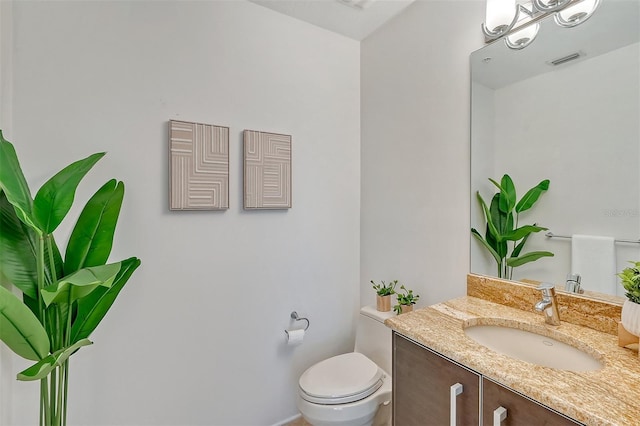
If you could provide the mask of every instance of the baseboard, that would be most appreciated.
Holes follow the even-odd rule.
[[[286,419],[276,423],[271,426],[284,426],[288,424],[301,418],[301,414],[297,413],[299,414],[297,414]]]

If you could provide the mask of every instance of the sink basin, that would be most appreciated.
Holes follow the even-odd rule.
[[[525,330],[520,328],[532,328],[530,324],[513,322],[509,326],[490,324],[491,320],[484,323],[477,324],[465,324],[464,332],[469,338],[494,351],[501,353],[510,357],[538,365],[562,370],[579,372],[600,370],[603,366],[596,351],[588,352],[548,336]],[[551,334],[552,330],[544,329],[545,334]],[[564,335],[563,340],[572,342]],[[578,346],[580,342],[573,342]]]

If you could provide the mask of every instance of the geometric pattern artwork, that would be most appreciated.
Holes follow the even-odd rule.
[[[169,210],[221,210],[229,208],[229,128],[205,124],[172,120],[169,123],[170,156],[169,187]]]
[[[287,209],[291,207],[291,136],[265,132],[244,130],[244,209]]]

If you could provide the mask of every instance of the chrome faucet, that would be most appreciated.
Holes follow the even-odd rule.
[[[560,319],[554,285],[549,283],[542,283],[537,289],[542,291],[542,299],[535,304],[536,311],[543,313],[546,323],[551,325],[558,326],[560,325]]]
[[[585,291],[581,288],[581,277],[579,274],[567,273],[567,278],[565,286],[565,291],[572,293],[576,293],[581,294]]]

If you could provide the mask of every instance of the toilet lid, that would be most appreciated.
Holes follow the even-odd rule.
[[[316,364],[305,371],[300,378],[299,383],[302,398],[311,402],[323,404],[339,404],[356,401],[365,398],[375,392],[382,384],[383,372],[375,363],[362,354],[354,352],[332,357]]]

